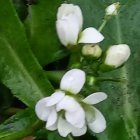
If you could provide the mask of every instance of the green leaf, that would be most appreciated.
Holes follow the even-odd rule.
[[[32,50],[38,59],[39,61],[43,66],[51,62],[53,62],[57,60],[62,58],[67,55],[67,51],[66,50],[60,43],[57,36],[55,26],[57,9],[60,5],[62,2],[62,0],[57,0],[50,1],[42,0],[38,0],[37,3],[30,6],[29,7],[29,14],[25,25],[27,29],[28,38],[30,42]]]
[[[26,104],[26,105],[34,107],[34,106],[39,99],[46,95],[48,95],[52,93],[53,92],[53,88],[49,82],[46,76],[45,76],[41,67],[38,63],[31,50],[25,35],[24,27],[21,22],[20,22],[13,6],[10,0],[4,1],[6,0],[1,0],[0,3],[0,51],[0,79],[3,83],[5,85],[11,90],[13,94]]]
[[[140,93],[139,95],[140,87],[140,69],[139,65],[140,63],[139,59],[140,49],[139,44],[140,32],[139,28],[140,26],[139,22],[140,16],[140,9],[139,4],[140,6],[140,0],[120,0],[121,6],[121,10],[118,16],[112,18],[104,29],[103,34],[105,37],[104,41],[101,44],[101,46],[104,50],[110,46],[110,45],[122,43],[128,44],[130,47],[132,52],[131,57],[126,65],[125,65],[120,69],[110,72],[102,74],[101,76],[109,76],[107,77],[113,76],[117,78],[127,79],[127,82],[119,83],[109,82],[107,81],[102,84],[100,91],[105,91],[108,95],[108,99],[102,103],[97,106],[103,113],[107,121],[107,129],[103,133],[96,135],[99,140],[139,140],[140,138],[139,134],[140,122],[139,115],[140,117],[140,108],[139,104],[140,100]],[[112,0],[105,1],[101,0],[85,0],[87,1],[81,0],[70,0],[69,3],[74,3],[80,5],[83,12],[84,18],[84,28],[90,26],[98,28],[102,22],[104,15],[104,11],[106,7],[114,2],[118,2],[116,0],[112,1]]]
[[[140,2],[139,0],[130,1],[132,0],[125,1],[121,1],[122,6],[121,10],[118,16],[112,20],[104,30],[104,34],[108,33],[107,37],[110,38],[108,42],[106,40],[105,44],[115,44],[124,43],[129,45],[132,53],[130,58],[127,64],[123,66],[120,70],[112,72],[112,75],[114,75],[114,77],[123,78],[127,80],[127,82],[121,83],[120,84],[110,83],[111,84],[104,83],[103,87],[104,87],[106,91],[109,95],[110,100],[111,98],[111,103],[109,104],[114,104],[111,108],[111,105],[107,105],[107,108],[105,109],[106,115],[108,114],[109,127],[106,132],[106,136],[108,139],[115,140],[119,139],[126,140],[139,140],[140,138],[138,131],[140,126],[139,123],[139,119],[140,111],[138,111],[139,105],[139,101],[140,97],[138,89],[140,88],[139,79],[140,76],[138,63],[138,58],[140,51],[139,46],[138,48],[139,43],[139,39],[140,33],[138,29],[139,27],[139,23],[138,19],[140,18],[140,13],[137,12],[139,8]],[[110,110],[114,110],[110,115],[109,114]],[[104,137],[101,137],[101,140],[104,140]],[[116,134],[115,130],[116,128],[117,130],[117,134]],[[110,76],[110,73],[106,74]],[[115,133],[116,135],[113,134]]]
[[[8,88],[6,87],[1,83],[0,84],[0,100],[1,98],[0,107],[0,114],[1,118],[0,116],[0,122],[4,122],[2,121],[4,120],[8,117],[5,113],[5,110],[9,108],[11,105],[13,101],[13,96]]]
[[[24,111],[22,111],[13,116],[6,121],[2,124],[0,126],[0,140],[18,140],[24,137],[25,136],[32,134],[34,131],[42,125],[41,122],[39,122],[33,110],[31,109],[27,109]]]
[[[24,0],[12,0],[16,10],[20,19],[23,21],[26,17],[28,13],[27,10],[27,5]]]

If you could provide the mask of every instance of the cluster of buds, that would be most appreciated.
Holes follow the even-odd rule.
[[[89,27],[85,29],[82,32],[83,19],[82,12],[79,6],[71,4],[62,4],[58,9],[56,25],[57,33],[60,40],[63,45],[68,47],[70,46],[74,46],[80,43],[84,44],[82,48],[82,55],[85,57],[89,57],[95,59],[102,57],[102,50],[99,45],[100,42],[103,41],[104,37],[100,32],[93,27]],[[104,59],[102,59],[102,66],[101,64],[100,68],[105,71],[108,69],[109,66],[109,70],[115,69],[123,65],[128,59],[130,55],[130,50],[128,45],[124,44],[117,44],[119,45],[114,45],[110,47],[107,51]],[[117,2],[113,4],[112,4],[105,9],[106,16],[112,16],[117,15],[120,4],[121,3]]]

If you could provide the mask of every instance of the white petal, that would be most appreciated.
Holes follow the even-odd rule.
[[[72,131],[71,128],[72,126],[65,120],[61,117],[59,117],[58,122],[58,130],[59,134],[63,137],[65,137]]]
[[[85,72],[79,69],[73,69],[71,70],[66,73],[65,74],[62,78],[60,85],[60,87],[63,91],[64,90],[68,91],[74,94],[77,94],[82,88],[85,82]]]
[[[59,134],[63,137],[65,137],[70,133],[72,133],[73,136],[80,136],[85,134],[87,130],[87,127],[85,125],[81,128],[77,128],[73,126],[61,117],[59,117],[58,124],[58,130]]]
[[[61,4],[61,5],[58,9],[57,15],[57,19],[60,19],[65,16],[69,16],[71,14],[77,17],[79,25],[81,26],[79,27],[82,27],[83,21],[82,11],[81,10],[79,6],[78,5],[68,4]]]
[[[52,94],[47,102],[46,106],[51,106],[56,104],[57,103],[61,100],[62,100],[65,95],[66,94],[62,91],[56,91],[56,92]]]
[[[72,130],[72,135],[75,136],[81,136],[85,134],[87,130],[87,128],[85,124],[82,128],[77,128],[73,127]]]
[[[76,45],[77,44],[78,36],[79,33],[81,29],[80,29],[77,17],[73,15],[68,15],[70,16],[64,16],[63,18],[56,21],[56,27],[58,36],[61,42],[64,46],[72,45]]]
[[[83,22],[83,17],[82,12],[79,6],[75,6],[75,13],[77,17],[79,25],[79,30],[83,29],[82,28]]]
[[[104,131],[106,127],[106,121],[104,117],[100,111],[95,108],[94,107],[95,111],[95,119],[92,123],[88,123],[88,128],[89,126],[90,130],[96,133],[99,133]]]
[[[84,126],[85,122],[85,113],[83,109],[81,109],[83,108],[79,106],[79,108],[74,112],[72,112],[66,111],[65,116],[67,121],[75,127],[80,128],[82,128]]]
[[[94,121],[95,119],[95,110],[93,106],[86,108],[85,112],[86,118],[87,123],[90,123]]]
[[[50,113],[48,117],[46,127],[49,127],[56,123],[57,119],[57,113],[55,109],[56,108],[53,108]]]
[[[96,104],[106,99],[107,97],[107,95],[105,93],[101,92],[98,92],[94,93],[85,98],[83,101],[84,102],[88,104]]]
[[[52,125],[48,127],[47,126],[47,122],[46,125],[46,129],[52,131],[56,130],[57,128],[57,122]]]
[[[68,96],[66,96],[60,101],[62,102],[59,102],[56,106],[56,110],[58,111],[63,110],[67,111],[74,112],[78,109],[79,109],[79,105],[80,106],[78,102],[72,97]]]
[[[46,121],[52,108],[50,107],[46,107],[46,103],[48,102],[49,98],[50,97],[45,97],[47,98],[44,98],[38,101],[35,107],[35,111],[37,115],[40,120]]]
[[[112,66],[116,68],[120,66],[125,63],[128,59],[131,53],[131,51],[128,45],[124,44],[120,44],[118,45],[114,45],[110,47],[107,51],[105,60],[105,64],[108,65]]]
[[[86,44],[91,43],[93,44],[101,42],[104,38],[104,37],[99,31],[92,27],[88,27],[90,28],[87,28],[81,33],[80,38],[78,42],[79,43],[88,43]]]

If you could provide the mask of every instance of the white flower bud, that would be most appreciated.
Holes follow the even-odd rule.
[[[107,52],[105,60],[105,64],[116,68],[120,66],[125,63],[128,59],[131,53],[129,46],[125,44],[121,44],[117,45],[114,45],[110,47],[107,51]]]
[[[115,2],[117,3],[114,3],[110,5],[105,9],[106,15],[112,16],[113,15],[117,15],[119,7],[120,7],[120,3],[119,2]]]
[[[94,45],[96,46],[90,45],[87,45],[83,46],[82,50],[82,54],[85,56],[90,56],[95,58],[99,58],[101,56],[102,52],[101,47],[100,49],[99,45]]]
[[[72,4],[62,4],[58,9],[57,15],[56,28],[58,36],[61,42],[64,46],[71,45],[76,45],[78,38],[79,32],[81,31],[83,22],[83,18],[82,13],[80,7]]]

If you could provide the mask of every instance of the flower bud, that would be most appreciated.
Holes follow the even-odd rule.
[[[109,48],[106,53],[106,57],[104,62],[106,66],[107,65],[115,68],[117,68],[125,63],[128,59],[131,53],[129,46],[125,44],[120,44],[118,45],[114,45]]]
[[[120,7],[120,3],[119,2],[115,2],[117,3],[114,3],[110,5],[105,9],[106,15],[110,16],[115,15],[117,15],[119,7]]]
[[[101,47],[100,49],[99,45],[94,45],[96,46],[90,45],[86,44],[88,45],[83,46],[82,50],[82,54],[85,56],[90,56],[94,58],[99,58],[101,56],[102,52]]]
[[[80,7],[72,4],[62,4],[58,9],[57,15],[56,28],[58,36],[61,42],[64,46],[71,45],[76,45],[78,38],[79,32],[81,31],[83,22],[83,18],[82,13]]]

